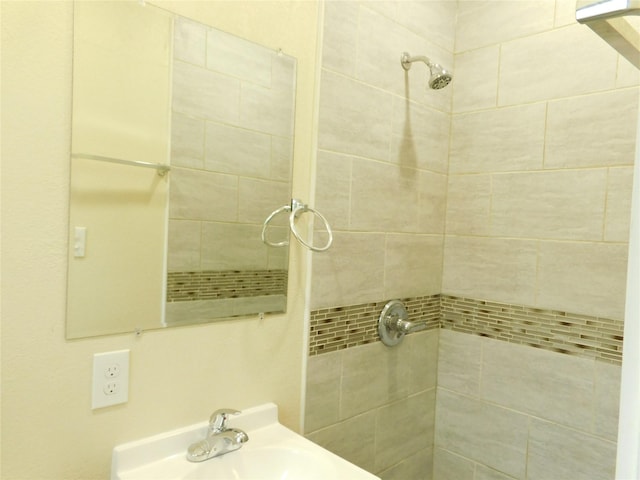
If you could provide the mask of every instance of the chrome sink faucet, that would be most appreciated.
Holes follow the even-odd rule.
[[[242,430],[228,427],[227,422],[230,415],[236,415],[241,412],[233,409],[221,409],[214,412],[210,417],[208,433],[206,438],[189,446],[187,454],[187,460],[194,462],[199,462],[234,451],[242,447],[242,445],[248,441],[248,435]]]

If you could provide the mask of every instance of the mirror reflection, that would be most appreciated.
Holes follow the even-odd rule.
[[[75,338],[211,321],[216,319],[286,311],[288,248],[267,247],[261,240],[262,223],[273,210],[290,201],[296,59],[152,6],[131,2],[76,2],[74,17],[74,72],[67,338]],[[289,236],[284,218],[269,231],[272,238]]]

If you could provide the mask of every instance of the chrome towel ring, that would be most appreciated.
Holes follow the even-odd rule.
[[[305,247],[315,252],[322,252],[329,249],[333,241],[333,234],[327,219],[321,213],[305,204],[297,199],[292,199],[291,205],[285,205],[277,209],[270,214],[264,222],[261,236],[262,240],[266,245],[274,247],[281,247],[289,244],[288,240],[275,243],[268,241],[266,233],[269,225],[273,218],[283,212],[290,212],[289,217],[289,227],[295,238]],[[322,220],[328,235],[328,240],[325,246],[320,247],[316,247],[305,241],[295,227],[295,221],[301,214],[309,211]]]
[[[269,246],[274,247],[280,247],[288,245],[290,241],[286,240],[275,243],[270,242],[267,238],[266,232],[269,224],[272,220],[275,217],[279,214],[286,211],[291,211],[291,205],[284,205],[271,213],[266,219],[263,224],[261,236],[262,242]]]

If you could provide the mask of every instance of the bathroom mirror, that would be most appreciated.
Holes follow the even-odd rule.
[[[286,310],[288,247],[269,247],[261,241],[262,223],[273,210],[290,202],[296,62],[294,58],[142,2],[74,2],[73,92],[67,316],[67,339],[169,327]],[[282,240],[289,236],[285,218],[270,228],[270,240]]]

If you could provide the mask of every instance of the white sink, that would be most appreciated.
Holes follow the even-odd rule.
[[[240,449],[202,462],[194,463],[186,460],[186,452],[190,444],[205,438],[208,428],[207,421],[115,447],[113,452],[111,480],[161,480],[165,479],[250,480],[340,480],[375,480],[379,478],[337,456],[281,425],[278,421],[277,405],[270,403],[244,410],[240,415],[229,417],[229,426],[244,430],[250,438]]]

